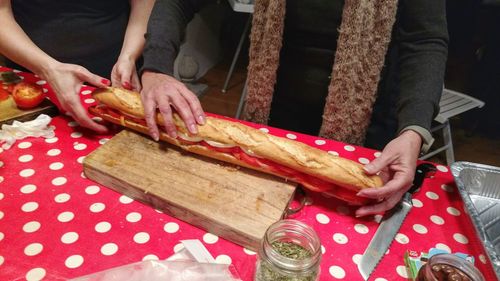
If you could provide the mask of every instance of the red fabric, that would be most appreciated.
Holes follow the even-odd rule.
[[[65,116],[60,116],[53,119],[51,124],[56,127],[54,139],[30,138],[19,141],[10,149],[0,153],[0,280],[63,280],[142,260],[144,257],[164,259],[172,255],[180,241],[186,239],[200,239],[219,262],[231,262],[244,280],[253,280],[255,255],[239,246],[123,196],[83,177],[81,160],[113,135],[97,135],[76,125],[71,119]],[[447,167],[440,165],[434,178],[426,180],[420,192],[414,196],[415,205],[402,226],[388,253],[376,269],[371,280],[404,280],[406,275],[403,258],[405,250],[425,251],[432,247],[448,248],[455,252],[469,253],[475,257],[477,266],[488,280],[495,280],[491,265],[463,207],[463,203],[457,191]],[[353,214],[354,209],[337,200],[318,193],[308,192],[314,203],[293,217],[312,226],[320,236],[324,251],[321,264],[321,280],[362,280],[356,265],[377,228],[379,217],[355,218]],[[362,163],[376,158],[375,151],[287,131],[243,122],[278,136],[293,138],[310,145]],[[84,87],[81,96],[86,105],[93,105],[88,87]],[[39,81],[36,77],[22,73],[30,81]]]

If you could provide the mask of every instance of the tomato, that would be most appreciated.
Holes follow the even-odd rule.
[[[14,88],[12,94],[15,102],[19,108],[23,109],[27,109],[34,108],[42,102],[44,98],[43,90],[40,86],[33,83],[25,82],[19,82]]]
[[[3,101],[9,98],[9,92],[6,90],[2,88],[0,88],[0,101]]]

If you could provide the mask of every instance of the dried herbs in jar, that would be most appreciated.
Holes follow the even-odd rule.
[[[259,250],[259,255],[256,267],[255,281],[314,281],[318,280],[321,255],[320,244],[319,238],[312,228],[302,222],[295,220],[282,220],[272,225],[267,231],[264,237]]]

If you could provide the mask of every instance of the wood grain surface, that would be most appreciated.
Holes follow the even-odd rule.
[[[42,114],[46,114],[50,116],[54,116],[57,115],[58,111],[55,105],[50,101],[46,99],[39,105],[35,108],[24,110],[17,107],[11,95],[9,98],[3,101],[0,101],[0,125],[5,124],[11,124],[15,120],[22,122],[31,120],[35,119],[38,115]]]
[[[127,130],[123,130],[84,159],[84,172],[88,178],[198,227],[250,249],[255,250],[268,227],[283,217],[285,211],[294,194],[296,185],[276,177],[190,153],[169,144],[155,142],[149,138]]]

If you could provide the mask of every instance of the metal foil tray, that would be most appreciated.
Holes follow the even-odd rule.
[[[500,167],[489,166],[485,165],[468,162],[456,162],[451,165],[451,170],[458,188],[460,194],[464,202],[466,211],[468,212],[483,243],[495,270],[497,276],[500,281]]]

